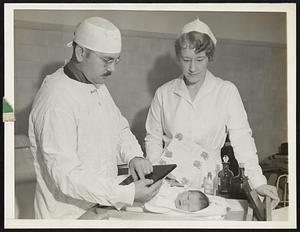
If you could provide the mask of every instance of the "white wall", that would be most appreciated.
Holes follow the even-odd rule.
[[[84,18],[92,16],[102,16],[114,22],[120,29],[127,30],[169,33],[177,35],[184,24],[198,17],[209,25],[216,37],[220,38],[242,40],[266,42],[279,43],[286,44],[286,17],[285,13],[281,13],[235,12],[204,12],[164,11],[129,11],[125,10],[113,11],[108,10],[102,11],[97,10],[93,11],[89,10],[63,10],[59,11],[39,10],[15,10],[15,20],[31,21],[36,22],[70,25],[76,25]]]

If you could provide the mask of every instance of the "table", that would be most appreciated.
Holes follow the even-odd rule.
[[[119,211],[112,207],[101,207],[97,206],[90,209],[85,212],[79,219],[92,220],[106,220],[110,219],[133,220],[190,220],[194,220],[198,221],[201,220],[205,220],[198,217],[193,217],[169,215],[149,212],[147,212],[139,207],[126,208],[128,209]],[[225,220],[242,221],[251,220],[248,214],[248,202],[245,200],[239,200],[230,199],[228,202],[232,209],[228,211],[226,217],[225,215]],[[140,212],[136,211],[140,210]]]

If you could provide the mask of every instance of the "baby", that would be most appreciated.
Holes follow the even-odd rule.
[[[178,209],[185,210],[183,211],[195,212],[205,208],[208,207],[209,203],[209,199],[208,198],[205,194],[200,191],[193,190],[189,190],[178,194],[175,200],[175,207]]]
[[[203,209],[209,206],[209,200],[208,198],[205,194],[198,190],[187,190],[181,187],[173,187],[168,183],[164,182],[160,189],[158,193],[154,198],[149,201],[150,204],[155,206],[160,207],[172,209],[177,209],[189,212],[195,212]]]

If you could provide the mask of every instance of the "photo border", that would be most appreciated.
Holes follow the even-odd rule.
[[[4,214],[5,218],[4,224],[6,228],[158,228],[260,228],[296,228],[296,158],[296,4],[290,3],[267,3],[259,4],[255,3],[229,4],[210,3],[186,4],[121,4],[82,4],[22,4],[4,3],[4,66],[5,86],[4,95],[10,104],[14,106],[14,39],[13,35],[14,27],[14,10],[20,10],[33,9],[40,10],[45,9],[50,10],[60,10],[64,9],[81,10],[110,10],[177,11],[220,11],[224,12],[228,11],[247,12],[286,12],[287,16],[287,62],[288,102],[287,106],[288,114],[288,140],[289,162],[289,221],[267,222],[256,221],[252,222],[246,221],[242,222],[230,221],[203,221],[199,222],[191,221],[128,221],[122,220],[118,221],[92,220],[32,220],[14,219],[14,194],[14,174],[14,122],[5,122],[4,131],[5,148],[4,161],[5,173],[4,188],[5,210]]]

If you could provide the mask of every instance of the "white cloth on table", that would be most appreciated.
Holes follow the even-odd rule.
[[[272,221],[288,221],[289,219],[289,206],[285,207],[283,207],[278,209],[272,210]]]
[[[266,179],[263,175],[259,162],[256,148],[243,103],[237,88],[233,83],[226,81],[214,76],[211,72],[207,71],[203,84],[193,102],[192,100],[183,79],[183,75],[165,84],[158,88],[152,101],[148,114],[146,125],[147,134],[145,139],[146,151],[148,159],[154,163],[159,161],[165,148],[169,145],[172,140],[177,134],[181,134],[185,137],[190,138],[207,150],[218,151],[214,155],[214,159],[221,163],[220,151],[225,141],[228,130],[231,143],[236,159],[245,166],[245,173],[249,178],[251,187],[254,188],[267,183]]]
[[[35,212],[36,218],[55,218],[59,219],[70,218],[76,218],[83,214],[86,210],[97,203],[101,205],[112,205],[119,209],[125,205],[131,205],[134,199],[135,189],[134,184],[120,186],[117,180],[117,166],[118,162],[128,163],[135,156],[143,156],[143,153],[136,139],[130,130],[127,120],[123,117],[104,84],[97,88],[93,85],[79,82],[69,78],[64,73],[62,67],[53,74],[46,77],[34,101],[29,120],[29,135],[37,180],[35,199]]]

